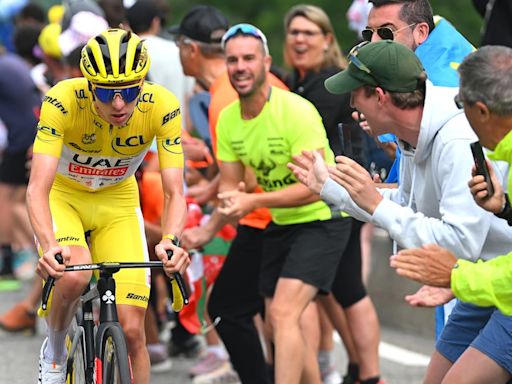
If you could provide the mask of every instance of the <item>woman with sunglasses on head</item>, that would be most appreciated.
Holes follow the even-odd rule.
[[[361,132],[351,117],[353,110],[350,105],[350,94],[340,95],[329,94],[323,85],[325,80],[346,67],[346,62],[343,57],[328,16],[321,8],[311,5],[298,5],[291,8],[284,18],[285,37],[284,55],[286,63],[294,69],[288,84],[291,90],[309,100],[318,110],[323,120],[330,146],[335,154],[350,156],[363,163]],[[344,339],[350,359],[349,374],[355,380],[362,378],[362,383],[377,383],[379,379],[378,346],[379,338],[379,325],[374,306],[367,294],[362,281],[361,266],[360,232],[362,223],[354,220],[352,225],[351,238],[340,262],[335,282],[332,287],[332,293],[344,311],[340,315],[340,310],[332,296],[323,297],[319,300],[331,315],[331,320]],[[353,347],[347,329],[347,322],[355,331],[352,335]],[[322,365],[324,357],[320,354],[319,359]],[[361,366],[358,374],[357,363]]]
[[[63,273],[64,265],[58,263],[55,256],[61,253],[64,264],[86,264],[107,261],[148,261],[148,255],[137,186],[134,174],[156,136],[165,198],[162,225],[162,239],[155,248],[155,253],[163,261],[166,273],[184,272],[190,262],[187,253],[178,246],[186,215],[186,205],[183,193],[183,157],[180,141],[181,124],[180,107],[176,97],[161,86],[144,81],[150,62],[145,45],[137,35],[120,29],[109,29],[90,39],[82,50],[80,67],[84,77],[60,82],[51,89],[44,98],[34,146],[31,174],[27,192],[28,213],[37,239],[41,256],[36,270],[44,280],[51,276],[57,280],[50,307],[45,312],[49,333],[40,350],[39,383],[66,383],[66,358],[65,337],[80,296],[91,277],[90,272]],[[144,320],[150,288],[148,272],[143,269],[126,269],[116,274],[118,313],[126,337],[135,383],[150,383],[150,361],[145,345]],[[173,250],[172,260],[167,260],[166,250]],[[90,231],[90,247],[83,236]]]

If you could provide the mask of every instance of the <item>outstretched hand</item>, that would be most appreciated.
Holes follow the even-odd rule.
[[[336,156],[336,167],[329,167],[329,176],[336,182],[346,189],[353,201],[362,209],[372,215],[383,198],[377,189],[373,180],[366,170],[363,167],[353,160],[344,156]]]
[[[288,167],[294,174],[296,178],[313,192],[319,194],[325,182],[329,176],[327,167],[321,155],[315,151],[302,151],[302,154],[293,156],[293,163],[288,163]]]
[[[448,288],[443,288],[435,287],[424,285],[414,294],[405,296],[405,300],[409,305],[419,307],[433,307],[447,303],[454,298],[453,292]]]
[[[408,278],[427,285],[441,287],[450,287],[451,277],[452,270],[457,261],[456,257],[448,250],[435,244],[427,244],[419,248],[405,249],[390,257],[390,267],[395,268],[398,275]]]

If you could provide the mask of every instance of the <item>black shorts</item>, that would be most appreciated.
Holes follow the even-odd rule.
[[[28,185],[28,171],[26,168],[27,156],[27,152],[25,149],[24,151],[13,153],[4,153],[1,160],[0,165],[0,182],[5,184],[14,185]]]
[[[343,308],[349,307],[364,298],[367,294],[362,278],[361,263],[361,249],[360,236],[361,228],[364,223],[353,218],[353,222],[350,235],[350,239],[343,253],[331,290],[337,300]]]
[[[349,239],[352,222],[352,218],[343,218],[330,220],[288,225],[278,225],[271,222],[264,233],[263,257],[260,278],[260,292],[266,297],[273,297],[277,282],[280,277],[297,279],[316,287],[323,293],[329,292],[337,270],[338,265]]]

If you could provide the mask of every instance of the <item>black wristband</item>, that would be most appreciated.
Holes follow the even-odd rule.
[[[501,212],[500,213],[496,213],[495,216],[506,220],[510,227],[511,225],[512,227],[512,208],[510,204],[509,199],[507,194],[505,194],[505,204]]]

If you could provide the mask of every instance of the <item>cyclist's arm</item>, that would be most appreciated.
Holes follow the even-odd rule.
[[[53,156],[39,153],[34,153],[31,168],[31,173],[29,183],[27,189],[27,204],[28,214],[35,234],[44,253],[52,247],[58,246],[52,224],[52,220],[49,203],[49,195],[55,176],[59,159]]]
[[[164,192],[164,206],[162,214],[162,234],[173,234],[180,237],[185,224],[187,208],[183,188],[183,168],[166,168],[161,170],[163,190]]]

